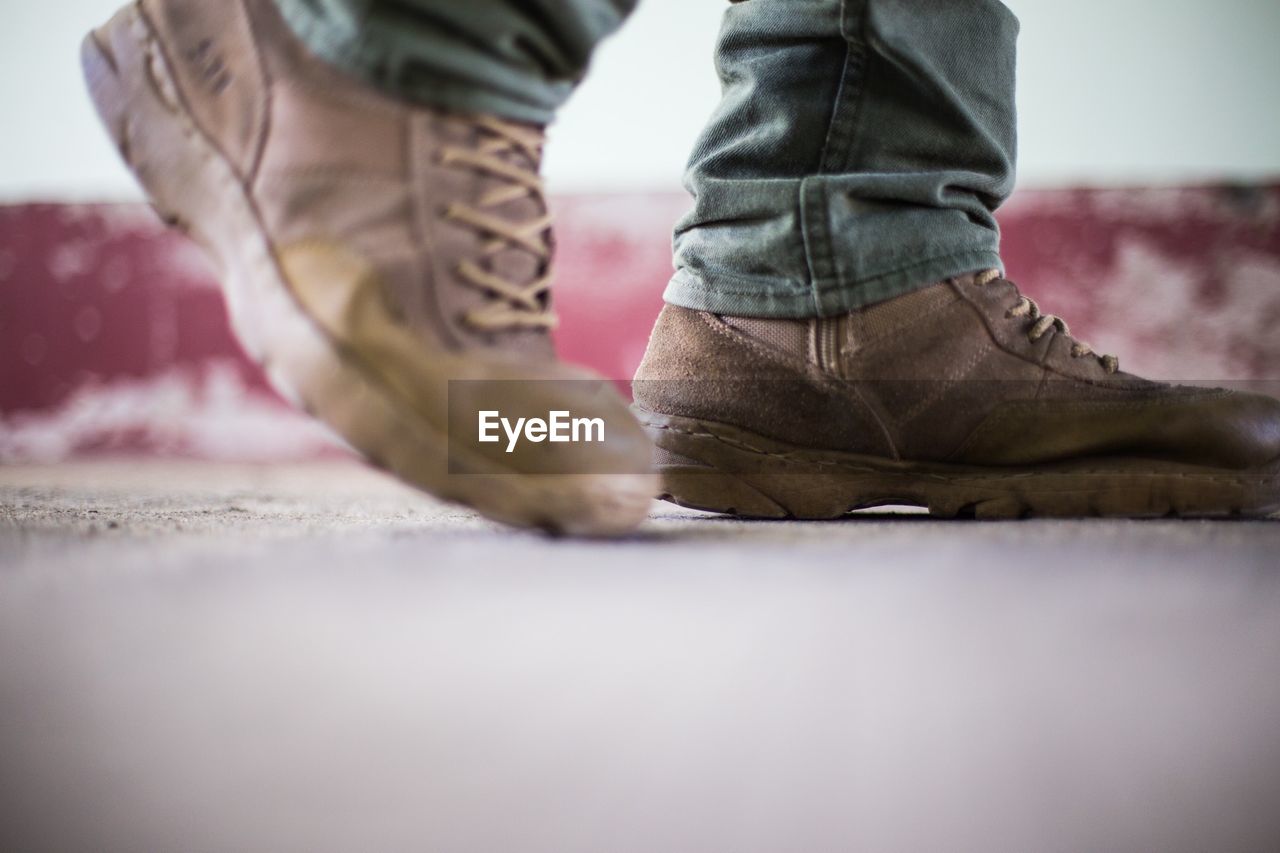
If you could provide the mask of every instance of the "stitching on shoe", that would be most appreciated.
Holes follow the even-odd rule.
[[[144,67],[160,101],[180,121],[180,128],[187,137],[198,135],[207,145],[209,150],[201,150],[200,154],[206,161],[216,156],[226,164],[233,181],[238,184],[247,178],[239,174],[238,167],[217,138],[202,126],[186,95],[171,70],[176,66],[163,43],[157,36],[158,28],[140,2],[134,5],[134,22],[137,26],[130,28],[142,47]]]
[[[267,62],[256,37],[253,16],[243,0],[236,0],[236,7],[247,35],[262,88],[261,101],[258,105],[260,111],[257,123],[257,136],[248,163],[248,168],[244,180],[251,185],[255,183],[265,158],[274,121],[274,86]]]
[[[946,393],[968,376],[982,359],[995,348],[989,341],[981,347],[963,364],[959,370],[950,377],[938,383],[936,390],[907,411],[897,420],[900,425],[905,424],[919,416],[925,411],[938,403]]]
[[[838,394],[853,405],[860,407],[880,430],[885,447],[892,458],[900,458],[900,452],[892,431],[885,422],[877,408],[866,399],[856,381],[833,382],[830,377],[815,371],[812,365],[769,347],[732,328],[710,312],[697,312],[700,319],[715,333],[735,343],[743,344],[759,354],[785,367],[799,367],[805,376],[831,391]]]
[[[878,335],[854,342],[854,351],[860,351],[889,339],[894,338],[918,324],[935,317],[942,312],[961,301],[960,297],[953,293],[953,298],[948,301],[933,307],[925,311],[913,313],[905,321]],[[859,316],[858,312],[851,312],[855,316]]]
[[[413,241],[412,260],[416,279],[423,283],[425,287],[411,288],[411,297],[418,318],[425,317],[447,347],[455,347],[461,344],[461,337],[453,327],[454,317],[447,316],[439,283],[443,277],[439,254],[436,250],[436,219],[430,214],[431,204],[426,191],[433,147],[421,126],[430,120],[418,110],[397,114],[397,120],[402,130],[410,185],[407,191],[410,213],[409,220]]]
[[[738,344],[744,345],[757,354],[769,359],[784,366],[800,368],[807,374],[812,373],[812,365],[781,350],[768,345],[731,327],[711,312],[699,311],[697,316],[711,331],[719,336]]]
[[[1003,343],[993,328],[986,313],[982,308],[957,285],[951,285],[960,296],[960,300],[977,316],[998,349],[1015,358],[1067,380],[1109,390],[1123,391],[1130,390],[1139,384],[1123,377],[1117,378],[1115,374],[1110,374],[1107,379],[1097,379],[1065,373],[1047,362],[1052,344],[1047,345],[1045,354],[1037,361]]]

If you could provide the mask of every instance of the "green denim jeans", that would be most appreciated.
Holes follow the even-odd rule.
[[[672,304],[724,314],[777,317],[830,316],[908,292],[948,276],[1001,266],[995,211],[1013,189],[1017,139],[1014,100],[1017,19],[999,0],[743,0],[727,8],[715,55],[723,97],[694,148],[684,180],[695,205],[674,231],[675,274],[664,296]],[[441,107],[548,123],[586,72],[594,46],[620,26],[636,0],[275,0],[296,32],[316,53],[399,95]]]

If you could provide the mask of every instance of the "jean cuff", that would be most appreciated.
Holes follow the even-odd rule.
[[[662,297],[669,304],[689,309],[734,316],[798,319],[838,315],[923,288],[948,278],[984,269],[1004,269],[999,253],[985,249],[967,249],[903,266],[830,288],[799,290],[788,284],[775,289],[762,288],[758,281],[740,282],[721,275],[712,280],[688,268],[677,270]]]
[[[547,126],[554,118],[555,110],[466,84],[437,77],[400,82],[387,81],[381,72],[386,66],[386,51],[377,39],[348,32],[317,15],[304,0],[274,0],[287,25],[310,51],[324,61],[392,96],[450,111],[471,115],[492,115],[516,121]],[[567,97],[571,89],[567,87],[555,97],[560,101]]]

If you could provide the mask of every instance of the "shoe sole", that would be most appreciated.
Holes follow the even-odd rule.
[[[1139,459],[1107,458],[1080,460],[1030,467],[997,468],[910,462],[788,445],[727,424],[656,413],[632,407],[659,450],[662,499],[690,508],[752,518],[832,519],[855,510],[890,505],[926,507],[931,515],[946,518],[1011,519],[1033,517],[1267,517],[1280,511],[1280,460],[1262,469],[1234,471]]]
[[[112,139],[162,219],[202,244],[218,268],[231,321],[244,351],[263,368],[276,390],[300,408],[321,419],[369,462],[438,497],[471,507],[496,521],[568,535],[609,536],[630,532],[646,517],[658,482],[654,477],[636,474],[526,474],[503,468],[479,456],[467,457],[460,469],[482,473],[450,476],[448,434],[414,414],[384,383],[342,352],[295,300],[252,199],[248,196],[231,164],[199,128],[184,105],[163,48],[144,12],[133,3],[84,38],[81,50],[82,67],[91,98]]]

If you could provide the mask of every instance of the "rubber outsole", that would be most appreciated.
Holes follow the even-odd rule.
[[[256,209],[233,167],[196,124],[181,97],[156,34],[138,5],[129,5],[84,39],[81,50],[83,71],[93,103],[126,164],[135,175],[161,219],[201,243],[218,267],[233,328],[248,355],[262,367],[280,394],[328,424],[339,437],[371,463],[440,498],[462,504],[504,523],[568,535],[613,536],[631,531],[646,517],[658,481],[649,475],[569,474],[527,475],[469,457],[465,470],[485,473],[450,476],[448,434],[414,414],[377,379],[349,361],[294,300]]]
[[[859,509],[896,505],[918,506],[937,517],[988,519],[1110,517],[1265,518],[1280,512],[1280,461],[1260,470],[1232,471],[1151,460],[1115,458],[1077,460],[1024,468],[995,468],[912,462],[791,446],[727,424],[633,409],[659,449],[662,498],[680,506],[749,518],[834,519]]]

